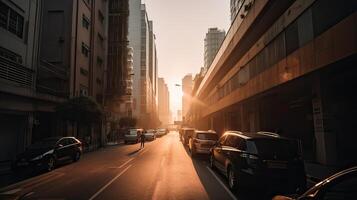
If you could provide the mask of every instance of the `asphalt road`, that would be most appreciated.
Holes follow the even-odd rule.
[[[137,199],[168,200],[172,199],[177,200],[181,200],[192,199],[196,200],[213,199],[221,200],[230,199],[252,199],[237,196],[233,194],[228,190],[225,179],[217,172],[209,169],[207,157],[203,156],[195,159],[191,159],[189,152],[185,149],[179,139],[177,132],[171,132],[167,135],[145,144],[145,148],[139,150],[140,144],[125,145],[121,145],[104,148],[97,151],[83,155],[80,161],[76,163],[71,163],[60,167],[51,172],[43,174],[9,186],[5,188],[0,189],[0,199],[12,198],[21,196],[24,199],[54,199],[58,200],[63,199],[71,199],[76,200],[87,199],[91,200],[98,199],[127,199],[133,200]]]

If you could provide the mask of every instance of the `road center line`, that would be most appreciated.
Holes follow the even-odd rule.
[[[127,167],[112,179],[105,185],[92,196],[91,195],[91,199],[90,197],[89,200],[93,200],[94,199],[101,193],[111,184],[118,178],[126,172],[132,165],[130,165]]]
[[[119,166],[119,168],[121,168],[125,166],[127,164],[134,159],[136,158],[132,158],[126,161],[126,162]]]
[[[214,172],[209,168],[211,167],[206,166],[206,167],[208,170],[215,178],[226,191],[230,196],[233,200],[237,200],[237,198],[235,196],[226,186]]]
[[[147,149],[143,151],[138,154],[141,155],[148,151],[150,149]]]

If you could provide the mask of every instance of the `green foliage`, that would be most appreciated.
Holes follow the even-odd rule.
[[[124,117],[120,119],[119,122],[120,127],[135,127],[137,122],[137,119],[136,118],[128,117]]]
[[[103,115],[103,112],[99,105],[94,101],[90,98],[81,96],[82,97],[78,97],[72,98],[56,107],[56,112],[61,118],[66,120],[73,121],[81,123],[91,123],[98,122],[102,119]]]

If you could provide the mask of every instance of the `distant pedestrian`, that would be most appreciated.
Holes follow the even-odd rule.
[[[140,134],[141,143],[141,147],[139,148],[144,148],[145,140],[145,134],[144,133],[146,132],[142,132],[141,136]]]

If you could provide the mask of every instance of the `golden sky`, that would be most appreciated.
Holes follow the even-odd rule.
[[[156,35],[156,40],[158,55],[159,77],[163,77],[168,85],[170,93],[170,99],[171,109],[174,115],[176,114],[178,109],[181,109],[181,89],[175,86],[176,83],[181,84],[181,79],[188,73],[196,74],[203,65],[204,56],[204,40],[205,34],[211,26],[228,31],[230,24],[229,0],[143,0],[147,8],[149,19],[154,21],[154,31]]]

